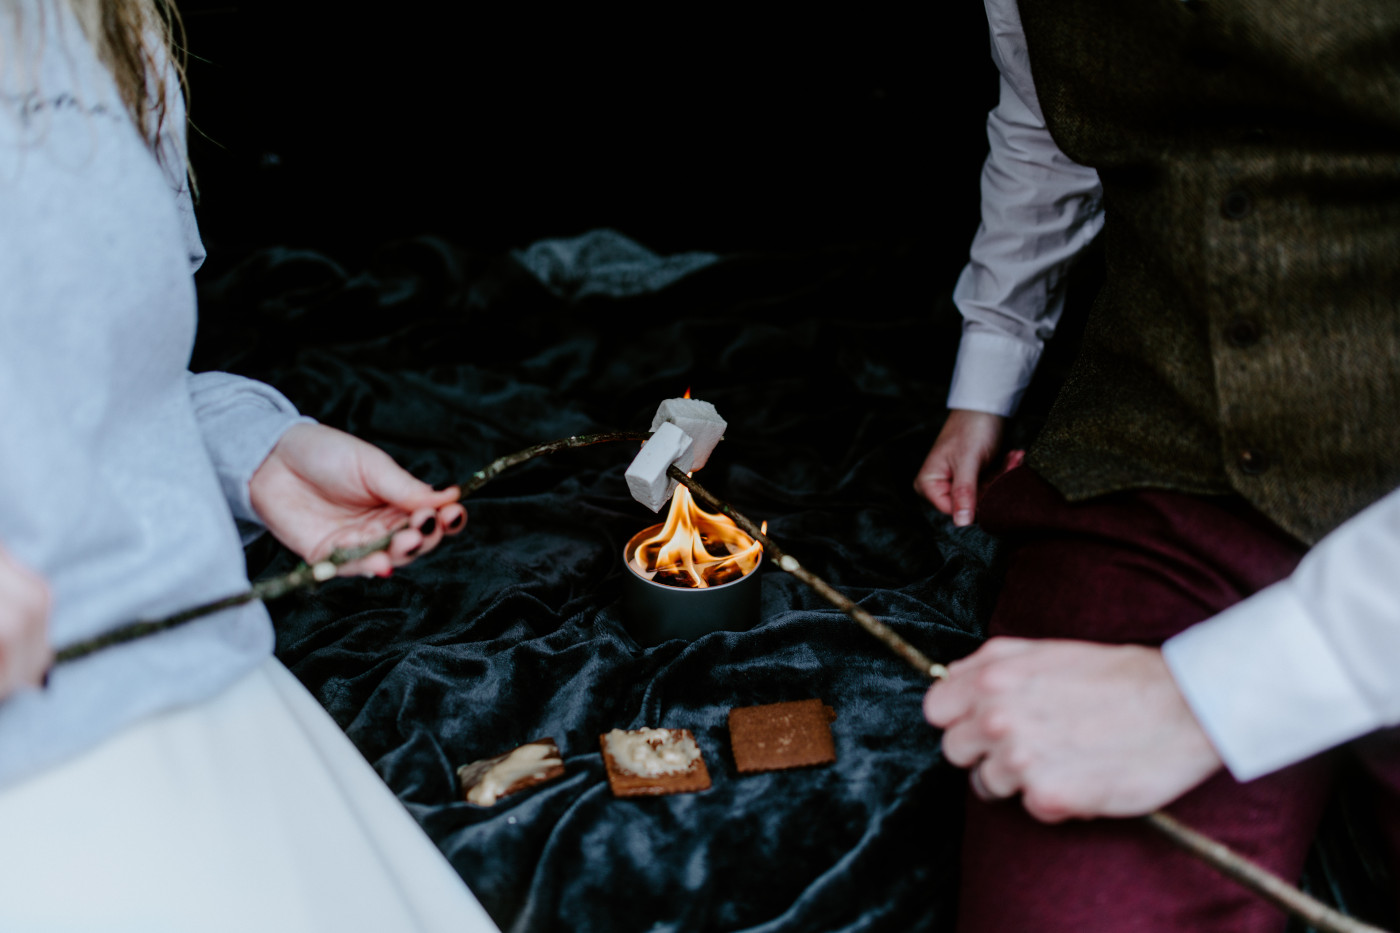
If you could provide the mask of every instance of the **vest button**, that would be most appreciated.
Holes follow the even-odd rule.
[[[1241,220],[1249,214],[1252,208],[1252,200],[1249,194],[1242,189],[1236,188],[1228,192],[1222,201],[1221,212],[1226,219],[1233,220]]]
[[[1225,339],[1230,346],[1240,349],[1252,347],[1259,342],[1261,335],[1260,328],[1256,322],[1247,318],[1237,318],[1227,325],[1224,332]]]
[[[1240,470],[1247,475],[1254,476],[1261,475],[1269,469],[1271,464],[1267,455],[1257,449],[1247,448],[1239,453],[1237,461]]]

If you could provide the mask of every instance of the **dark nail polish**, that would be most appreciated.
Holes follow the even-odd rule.
[[[416,556],[420,553],[422,549],[422,544],[413,548],[406,552],[406,556],[411,558]]]
[[[41,680],[41,689],[46,689],[49,687],[52,670],[52,668],[48,668],[43,674]]]
[[[425,536],[429,536],[435,532],[437,525],[436,518],[430,515],[419,528],[420,533]]]
[[[466,521],[466,517],[465,514],[459,514],[458,517],[451,521],[447,526],[449,531],[455,532],[460,530],[464,525]]]

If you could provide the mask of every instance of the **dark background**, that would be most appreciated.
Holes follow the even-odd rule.
[[[277,244],[325,250],[351,263],[385,241],[423,233],[439,234],[473,250],[493,251],[608,225],[656,250],[784,251],[836,245],[913,243],[927,248],[934,278],[950,287],[976,226],[977,176],[985,150],[984,119],[997,94],[981,4],[948,4],[933,8],[861,6],[821,15],[553,13],[502,13],[416,3],[350,14],[342,3],[193,0],[179,4],[188,32],[193,122],[191,152],[201,190],[200,219],[215,269],[253,247]]]

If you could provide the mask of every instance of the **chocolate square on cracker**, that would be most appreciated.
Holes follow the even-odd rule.
[[[470,763],[459,768],[457,774],[465,801],[481,806],[492,806],[501,798],[561,776],[564,772],[562,757],[555,741],[551,737],[528,743],[502,755]]]
[[[731,709],[728,718],[732,749],[737,769],[742,774],[828,764],[837,760],[829,724],[836,716],[835,711],[818,699],[805,700]]]
[[[683,729],[645,728],[629,731],[614,729],[599,738],[604,762],[612,792],[618,797],[646,796],[703,791],[711,787],[710,777],[700,750],[691,732]]]

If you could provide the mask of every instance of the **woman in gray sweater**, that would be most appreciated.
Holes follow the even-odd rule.
[[[187,372],[197,319],[192,274],[203,258],[187,181],[182,90],[168,40],[169,14],[146,0],[0,0],[0,826],[0,929],[302,929],[336,925],[355,929],[491,928],[470,894],[320,708],[272,657],[273,631],[264,607],[252,603],[48,672],[53,649],[139,618],[153,618],[247,588],[242,544],[265,529],[310,562],[408,523],[388,549],[341,571],[385,575],[466,524],[456,488],[435,492],[369,444],[304,418],[273,388],[231,374]],[[80,877],[88,898],[57,894]]]

